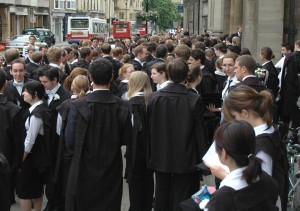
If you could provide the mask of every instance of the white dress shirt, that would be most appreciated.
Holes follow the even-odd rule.
[[[168,84],[172,83],[172,82],[168,80],[169,81],[166,81],[161,84],[157,84],[157,91],[159,91],[161,89],[165,88]]]
[[[220,188],[224,186],[230,187],[237,191],[238,190],[242,189],[248,186],[248,185],[245,179],[242,178],[243,174],[243,171],[247,168],[245,167],[241,167],[243,168],[239,168],[232,171],[228,174],[226,176],[222,181],[220,184]]]
[[[228,93],[229,88],[237,84],[238,83],[240,82],[238,81],[236,75],[234,75],[231,79],[229,75],[226,81],[226,84],[223,90],[222,91],[222,99],[224,100]]]
[[[29,120],[29,116],[27,119],[25,123],[26,133],[26,137],[24,143],[24,151],[28,153],[30,153],[33,146],[35,142],[38,135],[39,134],[44,135],[43,124],[43,122],[41,118],[37,118],[36,116],[32,115],[30,118],[30,123]],[[30,114],[37,106],[43,103],[43,101],[38,101],[38,102],[34,104],[29,108],[29,109]]]
[[[48,103],[47,101],[48,105],[49,105],[57,91],[60,87],[61,86],[59,82],[57,85],[58,86],[56,86],[51,90],[46,90],[46,92],[48,95]]]

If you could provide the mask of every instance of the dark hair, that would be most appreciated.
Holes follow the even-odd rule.
[[[102,58],[94,60],[89,69],[91,77],[96,85],[105,85],[109,84],[113,74],[113,67],[111,62],[104,58]]]
[[[92,50],[88,47],[82,47],[79,51],[81,58],[84,59],[88,56],[90,55],[91,51]]]
[[[47,77],[50,81],[53,81],[56,77],[57,83],[59,80],[59,72],[58,68],[50,66],[51,65],[44,65],[46,66],[42,66],[39,70],[38,77],[42,77],[43,76]]]
[[[42,83],[38,81],[32,80],[31,80],[26,83],[25,83],[24,87],[28,93],[33,97],[31,98],[35,98],[36,95],[39,99],[43,99],[45,95],[45,89]]]
[[[220,51],[225,54],[227,53],[227,46],[226,45],[222,43],[219,43],[215,45],[214,46],[215,49]]]
[[[275,58],[275,54],[274,56],[272,49],[268,47],[263,47],[261,50],[261,54],[266,60],[270,61],[270,60]]]
[[[148,41],[148,45],[147,49],[150,53],[155,52],[157,47],[157,43],[152,41],[150,41],[149,43]]]
[[[193,83],[199,76],[202,76],[201,69],[199,64],[190,64],[189,66],[189,70],[187,80],[189,83]]]
[[[7,76],[4,70],[0,69],[0,89],[2,89],[7,79]]]
[[[206,44],[205,46],[204,42],[196,41],[198,42],[194,42],[193,44],[195,47],[195,49],[200,49],[204,51],[206,50]]]
[[[240,55],[251,55],[251,53],[249,49],[245,47],[243,47],[240,52]]]
[[[159,44],[156,49],[156,57],[159,58],[163,58],[167,55],[168,51],[168,50],[165,44]]]
[[[103,43],[103,45],[101,47],[102,52],[105,54],[110,54],[111,50],[111,45],[108,43]]]
[[[167,79],[169,78],[167,68],[167,66],[165,62],[161,62],[157,63],[153,65],[152,65],[151,69],[156,69],[157,71],[157,72],[161,73],[165,73],[166,79]]]
[[[76,58],[76,60],[79,56],[79,52],[77,50],[73,49],[73,51],[72,49],[70,53],[73,53]]]
[[[204,64],[206,59],[205,54],[205,52],[199,49],[193,49],[192,51],[191,49],[191,53],[190,56],[194,58],[196,60],[200,59],[201,61],[202,66]]]
[[[290,43],[284,43],[280,46],[287,48],[286,49],[291,51],[292,53],[294,50],[294,45]]]
[[[220,155],[223,148],[229,156],[235,161],[238,167],[247,167],[243,172],[243,179],[245,179],[248,184],[253,183],[257,177],[262,174],[261,160],[254,155],[255,151],[256,144],[256,140],[255,133],[253,128],[250,124],[245,121],[234,121],[227,123],[223,124],[215,131],[214,138],[216,146],[216,152]]]
[[[165,46],[166,46],[169,53],[172,53],[173,52],[175,48],[173,43],[169,42],[166,42]]]
[[[180,83],[186,80],[187,79],[187,75],[189,70],[187,62],[182,59],[178,58],[179,59],[175,59],[169,63],[167,68],[169,77],[174,83]]]

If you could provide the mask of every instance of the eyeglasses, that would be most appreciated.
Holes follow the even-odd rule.
[[[231,68],[235,66],[231,64],[225,65],[227,64],[223,64],[222,67],[224,68],[228,67]]]

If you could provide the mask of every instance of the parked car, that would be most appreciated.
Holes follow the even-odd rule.
[[[32,35],[15,35],[10,39],[3,43],[4,45],[5,43],[5,50],[11,48],[15,48],[19,49],[21,55],[25,55],[25,53],[24,53],[27,48],[29,44],[29,37]],[[47,46],[47,43],[45,42],[41,42],[38,37],[37,40],[35,43],[35,45],[39,47],[43,46]]]
[[[41,42],[46,42],[48,46],[56,45],[55,44],[55,35],[48,29],[40,27],[35,27],[37,28],[28,28],[23,30],[22,34],[31,35],[35,35],[39,38]]]

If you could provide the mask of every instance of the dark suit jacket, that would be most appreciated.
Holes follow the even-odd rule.
[[[32,79],[33,79],[33,72],[35,72],[39,67],[40,66],[34,63],[30,62],[26,64],[26,68],[28,77]]]
[[[280,107],[280,112],[281,116],[290,117],[294,120],[299,121],[300,116],[298,107],[297,107],[296,103],[300,94],[300,80],[299,82],[300,76],[299,78],[300,70],[300,51],[296,51],[296,52],[290,54],[286,56],[285,63],[283,69],[282,78],[281,83],[282,81],[280,93],[282,100],[281,98]]]
[[[7,78],[8,82],[9,81],[13,79],[13,76],[10,74],[11,66],[5,66],[4,68],[3,66],[3,70],[6,72]]]
[[[66,89],[62,86],[60,86],[56,93],[57,94],[60,96],[60,99],[56,100],[52,99],[52,100],[48,106],[50,109],[51,110],[56,110],[56,107],[60,105],[66,100],[70,98],[71,97],[71,93]]]
[[[278,86],[279,84],[278,73],[272,61],[269,62],[262,66],[263,68],[268,70],[269,74],[269,75],[266,82],[266,86],[267,88],[272,90],[274,97],[275,100],[276,98],[279,90]]]
[[[7,87],[5,89],[3,94],[7,97],[7,99],[17,105],[18,103],[17,104],[18,100],[20,103],[20,107],[25,108],[23,109],[28,109],[31,105],[24,101],[23,96],[19,94],[18,90],[17,89],[13,84],[13,80],[11,80],[10,82],[9,80]],[[29,81],[31,80],[25,78],[24,80],[24,84]],[[23,86],[22,92],[24,91],[24,87]]]
[[[134,60],[129,60],[131,61],[127,62],[133,65],[135,70],[138,71],[139,71],[143,70],[143,66],[137,61],[133,59]]]

